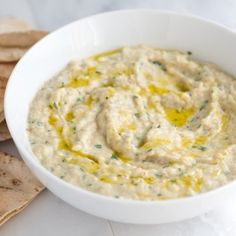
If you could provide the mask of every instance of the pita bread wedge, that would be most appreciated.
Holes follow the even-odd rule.
[[[4,111],[0,112],[0,122],[2,122],[5,118],[4,112],[2,112]]]
[[[0,142],[3,141],[7,140],[11,138],[10,132],[9,131],[5,120],[1,122],[0,125]]]
[[[23,161],[21,161],[16,158],[11,156],[4,153],[0,153],[0,213],[0,226],[9,219],[18,213],[28,205],[33,199],[35,197],[44,189],[43,185],[34,177],[26,166]]]
[[[10,77],[11,73],[13,70],[16,64],[16,62],[12,62],[14,63],[0,63],[0,76],[8,78]]]
[[[30,47],[42,38],[48,33],[44,31],[34,30],[29,30],[31,31],[17,32],[13,32],[0,34],[0,46],[3,47]]]
[[[6,47],[0,47],[0,62],[14,62],[19,60],[25,53],[28,49],[28,48]]]
[[[13,32],[23,31],[30,30],[32,28],[31,25],[24,21],[25,20],[18,19],[14,17],[1,17],[0,22],[0,33]]]
[[[4,95],[6,86],[8,79],[8,78],[0,76],[0,113],[3,112],[4,100]]]

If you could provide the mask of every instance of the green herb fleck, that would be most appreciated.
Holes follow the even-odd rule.
[[[199,118],[199,116],[197,116],[193,117],[190,121],[190,123],[192,123],[198,120]]]
[[[160,66],[163,71],[167,71],[166,66],[161,63],[160,61],[156,60],[152,61],[153,64]]]
[[[138,118],[140,118],[140,113],[135,113],[134,115]]]
[[[37,126],[42,126],[44,124],[40,121],[36,121]]]
[[[163,166],[163,168],[167,168],[171,165],[169,164],[167,164]]]
[[[118,160],[118,157],[114,154],[112,154],[111,159],[116,160]]]
[[[156,60],[152,61],[152,63],[157,65],[162,66],[162,63],[160,61]]]
[[[191,51],[187,51],[188,56],[189,55],[192,55],[192,52]]]
[[[206,147],[202,146],[193,145],[192,148],[195,148],[200,150],[201,151],[206,151],[208,149]]]
[[[205,108],[208,103],[208,100],[205,100],[199,109],[199,111],[201,111]]]
[[[95,148],[100,149],[102,148],[102,145],[101,144],[97,144],[93,146],[95,146]]]
[[[157,173],[154,175],[158,178],[162,178],[163,176],[163,174]]]
[[[53,106],[57,111],[58,107],[57,104],[54,102],[53,105]]]

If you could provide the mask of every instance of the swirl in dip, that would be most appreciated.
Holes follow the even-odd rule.
[[[236,175],[236,81],[231,77],[210,64],[200,63],[193,60],[190,52],[186,53],[157,49],[141,46],[136,46],[114,50],[88,58],[72,62],[60,73],[52,79],[46,82],[38,92],[30,107],[28,119],[28,134],[33,151],[43,165],[54,174],[68,182],[94,192],[116,197],[145,200],[154,200],[176,198],[193,195],[216,188],[234,179]]]

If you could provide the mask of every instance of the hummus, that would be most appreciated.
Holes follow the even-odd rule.
[[[68,182],[94,192],[119,198],[126,198],[144,200],[155,200],[176,198],[193,195],[219,187],[236,178],[236,80],[210,64],[197,62],[192,59],[191,51],[186,53],[151,48],[143,46],[136,46],[109,51],[92,57],[72,62],[61,72],[57,76],[46,82],[38,92],[30,107],[28,119],[28,134],[32,150],[44,166],[55,175]]]

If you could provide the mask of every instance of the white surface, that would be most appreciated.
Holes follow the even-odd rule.
[[[187,221],[171,224],[155,226],[138,226],[113,223],[111,224],[113,232],[111,230],[109,225],[106,221],[100,220],[96,225],[94,222],[95,217],[86,215],[79,211],[74,209],[60,201],[60,207],[54,201],[58,198],[54,198],[47,190],[44,194],[40,195],[27,209],[4,225],[0,230],[0,235],[5,235],[9,236],[18,235],[36,235],[36,231],[40,235],[44,235],[49,228],[53,228],[53,232],[49,235],[97,235],[130,235],[128,236],[137,235],[156,235],[161,236],[204,235],[208,236],[219,235],[231,236],[236,235],[236,206],[235,201],[236,193],[232,195],[231,200],[225,202],[223,206],[205,215]],[[15,15],[20,16],[30,21],[36,25],[50,30],[56,28],[77,18],[102,11],[124,8],[144,7],[154,8],[161,8],[196,14],[218,21],[236,30],[236,2],[233,0],[227,0],[223,1],[217,0],[194,0],[175,1],[159,0],[150,0],[142,1],[130,0],[126,1],[122,0],[118,1],[100,0],[82,0],[78,1],[74,0],[62,1],[52,0],[48,1],[44,0],[40,1],[12,0],[0,0],[0,15]],[[5,148],[14,153],[14,148],[12,144],[7,145],[4,143],[0,145],[1,150]],[[63,226],[65,231],[62,231],[61,222],[56,220],[63,217],[64,221]],[[58,208],[66,209],[62,216],[58,214]],[[70,219],[78,218],[78,224],[71,223]],[[95,228],[96,233],[91,233],[91,228]],[[50,210],[47,212],[41,210],[45,208]],[[39,224],[45,227],[38,227]],[[100,228],[95,226],[100,224]]]

